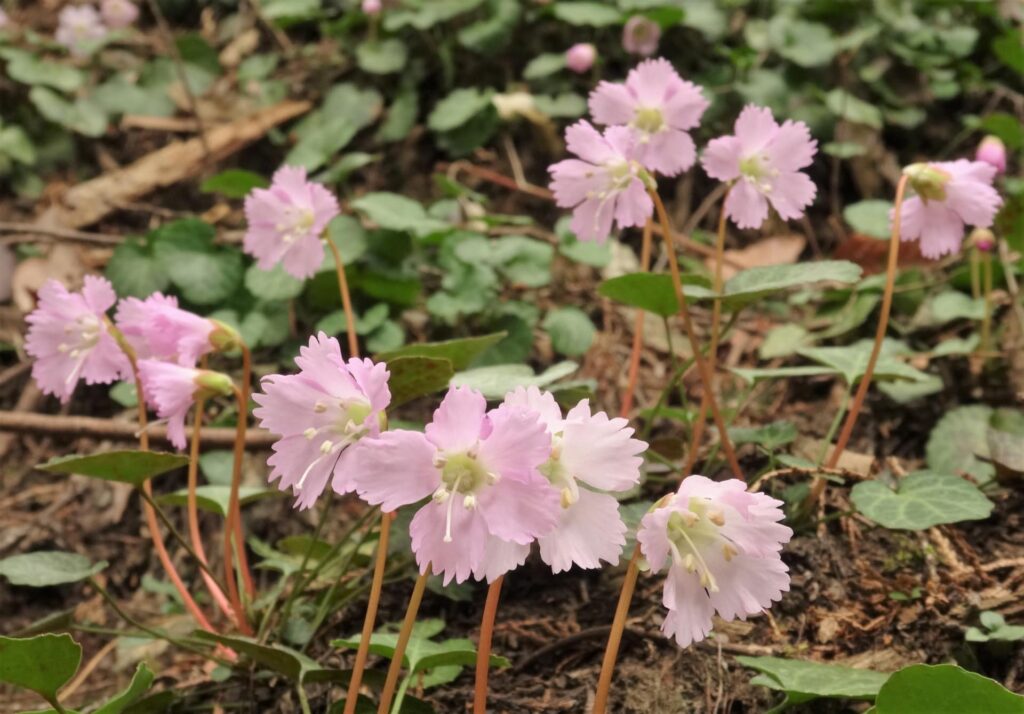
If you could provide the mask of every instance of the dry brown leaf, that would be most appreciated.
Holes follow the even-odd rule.
[[[24,314],[35,308],[35,295],[47,280],[53,278],[68,286],[77,285],[85,273],[85,269],[83,265],[77,248],[66,244],[54,244],[47,256],[30,258],[20,262],[14,270],[12,281],[13,302]]]
[[[754,267],[795,263],[806,246],[806,240],[803,236],[795,234],[768,237],[741,249],[725,250],[724,255],[727,262],[723,265],[723,278],[727,280],[738,272],[739,268],[733,266],[740,266],[744,269]],[[705,261],[711,271],[714,267],[714,262],[711,258]]]

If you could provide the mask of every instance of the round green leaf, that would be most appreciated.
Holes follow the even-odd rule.
[[[435,132],[447,132],[461,127],[469,122],[475,116],[491,106],[492,91],[475,88],[462,88],[456,90],[437,103],[427,120],[428,127]]]
[[[853,487],[851,497],[854,505],[860,513],[886,528],[908,530],[924,530],[933,526],[969,520],[979,520],[989,517],[994,505],[978,488],[960,477],[928,471],[918,471],[899,481],[897,491],[878,481],[862,481]]]
[[[296,297],[302,292],[305,282],[294,277],[285,271],[280,264],[276,265],[269,271],[262,270],[254,264],[246,271],[244,280],[246,288],[256,299],[265,301],[288,300]]]
[[[588,316],[580,309],[573,307],[561,307],[550,311],[546,316],[542,324],[550,336],[554,349],[561,354],[569,356],[576,356],[584,354],[590,348],[597,330]]]
[[[45,634],[25,639],[0,637],[0,681],[36,692],[52,704],[57,700],[57,693],[77,672],[81,659],[82,647],[67,634]]]
[[[877,239],[888,239],[890,228],[889,214],[893,205],[890,201],[884,200],[869,199],[848,205],[844,208],[843,213],[844,220],[857,232]]]
[[[952,474],[966,473],[972,475],[981,483],[985,483],[993,478],[995,471],[993,465],[986,461],[990,456],[987,434],[988,426],[993,410],[986,405],[971,405],[958,407],[946,413],[932,430],[926,448],[927,465],[933,471]]]
[[[808,661],[793,660],[769,656],[738,656],[737,661],[764,674],[753,679],[755,683],[793,695],[802,695],[802,699],[817,697],[842,697],[856,699],[870,699],[874,697],[887,678],[885,674],[869,670]]]
[[[548,76],[562,70],[566,67],[565,53],[542,53],[533,58],[524,69],[523,75],[524,79],[536,79]]]
[[[87,579],[104,569],[108,564],[104,560],[93,565],[88,558],[74,553],[58,551],[38,551],[36,552],[14,555],[0,560],[0,574],[8,579],[12,585],[35,587],[44,587],[75,582]]]
[[[966,714],[970,712],[989,714],[1024,714],[1024,698],[1009,691],[993,680],[953,665],[927,665],[921,664],[907,667],[893,674],[878,692],[875,707],[876,714]]]
[[[388,74],[398,72],[405,66],[408,54],[406,46],[401,40],[393,38],[382,40],[368,40],[363,42],[357,47],[356,54],[358,64],[364,71],[375,74]]]
[[[448,228],[448,224],[430,217],[420,203],[408,197],[388,192],[376,192],[367,194],[351,202],[352,207],[365,215],[372,221],[382,228],[421,235],[426,235]]]

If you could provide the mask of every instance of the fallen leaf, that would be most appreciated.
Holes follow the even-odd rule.
[[[803,236],[795,234],[768,237],[741,249],[731,249],[724,252],[726,261],[723,267],[723,279],[727,280],[740,271],[736,266],[747,268],[795,263],[806,246],[806,240]],[[710,271],[714,269],[714,262],[712,258],[706,261]]]

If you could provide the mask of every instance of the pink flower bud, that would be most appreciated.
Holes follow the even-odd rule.
[[[992,231],[987,228],[979,228],[974,229],[971,233],[969,240],[974,247],[981,252],[988,253],[994,249],[995,245],[995,237]]]
[[[127,27],[133,24],[137,20],[139,13],[138,7],[134,3],[129,0],[103,0],[101,7],[102,18],[108,27],[115,29]]]
[[[976,161],[984,162],[996,168],[999,173],[1005,173],[1006,167],[1006,151],[1004,143],[997,136],[987,135],[981,142],[978,147],[976,154]]]
[[[382,10],[382,4],[381,0],[363,0],[361,7],[363,13],[373,16],[380,14]]]
[[[589,43],[577,43],[567,50],[565,57],[567,67],[574,72],[581,74],[587,72],[594,64],[597,54],[595,46]]]
[[[649,57],[657,51],[662,29],[659,24],[642,15],[635,15],[628,20],[624,27],[622,41],[623,47],[627,52],[645,57]]]

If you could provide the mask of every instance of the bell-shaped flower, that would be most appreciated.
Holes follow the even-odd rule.
[[[959,250],[964,237],[966,224],[984,228],[990,227],[1003,200],[992,184],[998,169],[989,163],[959,159],[951,162],[937,162],[913,164],[903,169],[915,194],[903,202],[900,215],[900,236],[902,241],[920,240],[920,252],[924,257],[936,259]]]
[[[624,418],[609,418],[604,412],[592,413],[588,400],[582,400],[563,418],[561,409],[552,395],[533,386],[519,388],[507,395],[500,409],[520,407],[534,411],[546,427],[551,443],[551,455],[540,471],[561,495],[561,509],[558,525],[554,531],[538,539],[541,557],[557,574],[575,565],[584,568],[599,568],[602,560],[612,564],[617,563],[625,542],[626,525],[620,517],[618,500],[607,492],[624,492],[636,486],[640,479],[641,455],[648,448],[645,442],[631,438],[634,433]]]
[[[522,562],[530,542],[555,528],[559,513],[559,495],[537,469],[549,459],[551,438],[532,410],[508,407],[488,413],[485,399],[478,391],[463,387],[451,388],[423,433],[400,430],[385,432],[378,438],[361,442],[354,451],[356,489],[363,499],[389,512],[429,497],[410,522],[411,543],[421,572],[430,570],[443,576],[444,582],[461,582],[472,576],[491,580]]]
[[[139,374],[147,404],[153,407],[160,419],[168,421],[168,440],[178,449],[184,449],[186,445],[185,422],[188,412],[198,397],[231,396],[234,388],[231,379],[222,373],[192,368],[154,359],[143,359],[138,361]]]
[[[205,318],[180,308],[176,297],[155,293],[144,300],[136,298],[125,298],[120,301],[116,314],[116,325],[140,358],[152,358],[176,362],[184,366],[195,366],[202,356],[214,351],[228,349],[239,344],[241,338],[234,329],[218,321]]]
[[[788,590],[790,579],[780,554],[782,547],[792,536],[792,530],[783,524],[782,502],[761,493],[748,492],[744,483],[736,479],[718,482],[696,475],[685,478],[677,492],[664,498],[642,519],[637,538],[642,553],[653,573],[668,567],[662,602],[669,611],[661,629],[683,647],[706,638],[712,628],[712,615],[716,613],[725,620],[744,619],[767,608]]]
[[[108,34],[108,29],[104,24],[99,12],[91,5],[73,6],[68,4],[60,12],[58,16],[58,27],[55,34],[56,43],[63,45],[73,57],[85,57],[93,53],[99,46]]]
[[[306,168],[283,166],[274,173],[270,188],[255,188],[245,199],[245,213],[248,226],[243,242],[243,250],[256,258],[259,269],[268,270],[280,263],[286,272],[299,279],[305,279],[315,274],[323,262],[324,254],[322,235],[330,221],[339,214],[338,202],[334,195],[322,185],[307,180]]]
[[[344,360],[337,340],[321,332],[302,348],[295,361],[300,371],[293,375],[268,375],[261,380],[262,393],[255,393],[252,398],[259,406],[253,412],[262,427],[281,437],[273,446],[273,453],[267,463],[273,468],[268,480],[278,480],[279,490],[291,489],[297,497],[296,506],[305,509],[313,505],[333,475],[333,489],[340,494],[354,489],[350,446],[364,437],[378,435],[386,418],[384,412],[391,399],[388,383],[389,373],[385,364],[357,358]]]
[[[696,148],[687,130],[696,128],[709,103],[702,95],[699,86],[682,79],[666,59],[646,60],[630,71],[624,84],[602,81],[591,94],[589,100],[590,111],[596,123],[606,125],[627,125],[636,133],[636,158],[646,169],[668,176],[674,176],[690,168],[696,160]]]
[[[735,122],[734,135],[716,138],[709,143],[702,156],[702,166],[712,178],[733,183],[725,204],[726,215],[740,228],[759,228],[767,217],[769,203],[784,220],[800,218],[816,196],[816,187],[809,177],[799,170],[811,165],[818,143],[811,138],[806,123],[787,120],[780,126],[767,108],[749,105],[744,108]]]
[[[72,293],[56,280],[48,280],[39,291],[37,308],[25,318],[29,326],[25,347],[27,353],[35,359],[32,375],[44,393],[56,396],[65,403],[69,400],[79,379],[84,379],[87,384],[106,384],[131,377],[132,373],[129,361],[110,332],[106,312],[117,299],[112,286],[104,277],[85,276],[82,292]]]
[[[602,134],[586,121],[580,121],[566,129],[567,149],[580,159],[567,159],[553,165],[548,169],[552,177],[551,188],[559,207],[574,208],[571,229],[579,239],[603,242],[611,232],[613,220],[621,227],[641,226],[652,215],[653,203],[647,192],[648,183],[654,181],[636,159],[636,135],[629,127],[611,126]]]
[[[129,0],[103,0],[100,7],[102,17],[107,26],[114,29],[118,29],[130,26],[135,23],[139,15],[139,11],[137,5]]]
[[[638,14],[633,16],[624,24],[622,38],[622,46],[626,52],[644,57],[649,57],[657,51],[661,36],[661,25],[643,15]]]

